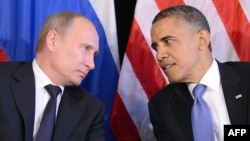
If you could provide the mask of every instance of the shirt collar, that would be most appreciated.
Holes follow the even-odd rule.
[[[216,92],[217,93],[218,93],[220,84],[220,77],[219,73],[218,64],[214,58],[212,64],[202,78],[200,82],[200,83],[205,85],[209,88]],[[188,83],[188,89],[189,89],[191,93],[193,89],[197,84],[192,83]]]
[[[212,64],[208,70],[202,78],[200,82],[201,83],[205,85],[217,93],[219,90],[220,78],[218,64],[214,58]]]
[[[32,63],[32,66],[34,71],[35,79],[35,83],[36,89],[44,88],[46,85],[51,84],[56,85],[54,84],[53,84],[51,80],[49,78],[41,69],[36,62],[35,58]],[[59,85],[59,86],[62,90],[63,93],[64,87]]]

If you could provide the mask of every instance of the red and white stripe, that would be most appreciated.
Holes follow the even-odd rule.
[[[150,46],[151,42],[150,34],[150,30],[153,17],[162,9],[175,5],[180,4],[192,5],[202,11],[207,18],[210,25],[213,54],[215,58],[222,62],[227,61],[235,61],[239,60],[244,61],[250,61],[250,26],[249,22],[250,16],[250,0],[229,0],[225,2],[224,0],[204,0],[200,1],[194,0],[137,0],[136,8],[129,40],[121,69],[117,93],[113,109],[111,121],[111,127],[118,141],[153,141],[154,139],[151,123],[150,122],[147,104],[149,99],[152,98],[157,91],[168,84],[167,79],[163,74],[158,65],[155,59],[155,54]]]

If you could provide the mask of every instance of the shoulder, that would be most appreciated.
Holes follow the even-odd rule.
[[[66,105],[74,105],[76,106],[71,106],[69,107],[73,108],[82,109],[78,112],[84,112],[88,113],[88,117],[90,118],[94,118],[96,116],[101,117],[104,115],[105,111],[105,105],[102,101],[80,86],[68,86],[64,88],[63,96],[61,101],[61,105],[65,105],[61,107],[63,107]]]
[[[250,72],[249,74],[250,70],[250,62],[227,62],[223,63],[223,64],[228,66],[234,70],[238,75],[243,76],[249,76],[250,79]]]
[[[17,71],[20,67],[25,65],[26,64],[30,64],[31,67],[31,63],[25,62],[11,61],[9,62],[0,62],[0,75],[4,76],[8,76],[8,74],[12,74]]]
[[[65,91],[68,91],[65,93],[69,93],[69,95],[80,103],[84,104],[84,105],[88,104],[86,105],[96,105],[92,107],[103,107],[104,105],[104,103],[99,99],[88,91],[80,86],[67,86],[66,88],[65,86]]]
[[[9,70],[16,70],[14,69],[18,68],[23,65],[28,63],[29,62],[15,61],[11,61],[9,62],[0,62],[0,69],[1,67],[0,71]]]
[[[159,103],[157,104],[161,103],[161,101],[165,103],[165,102],[170,101],[177,96],[179,95],[177,94],[183,93],[183,92],[188,90],[187,87],[186,83],[172,83],[174,84],[169,84],[157,92],[152,99],[150,99],[149,103],[151,104],[155,103],[155,104]]]
[[[233,69],[238,70],[247,70],[245,69],[250,70],[250,62],[238,62],[240,61],[236,62],[230,61],[232,62],[226,62],[222,64],[224,64],[232,67]]]

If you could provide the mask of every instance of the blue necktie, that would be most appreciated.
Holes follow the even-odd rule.
[[[206,103],[202,98],[202,96],[204,93],[206,89],[206,86],[202,84],[197,84],[199,85],[196,85],[193,91],[195,97],[194,99],[194,103],[192,109],[192,124],[194,139],[194,141],[214,141],[213,127],[212,122],[211,115],[208,107]]]
[[[46,91],[47,90],[51,97],[45,109],[39,129],[37,134],[37,138],[36,141],[51,141],[51,138],[52,136],[55,123],[56,108],[57,98],[58,95],[61,91],[60,87],[49,84],[50,85],[45,86]]]

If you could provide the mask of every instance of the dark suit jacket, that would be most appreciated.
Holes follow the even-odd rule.
[[[191,111],[193,100],[186,84],[187,83],[177,83],[175,84],[170,84],[161,90],[150,100],[148,105],[149,107],[150,117],[153,127],[154,134],[158,141],[193,141],[193,137],[191,121]],[[223,64],[219,62],[219,71],[220,71],[222,87],[229,116],[231,124],[250,124],[250,63],[236,62],[237,63],[229,62]],[[237,99],[234,97],[239,94],[243,94],[241,98]]]
[[[32,67],[32,63],[24,63],[13,62],[9,63],[0,63],[0,141],[33,141],[34,114],[35,116],[35,84],[34,73]],[[105,108],[103,103],[83,89],[79,87],[65,87],[63,95],[58,111],[57,119],[54,133],[53,137],[53,141],[104,141],[103,121]]]

